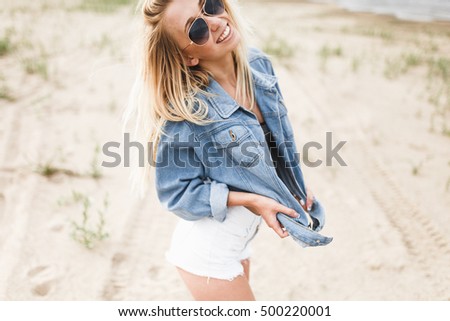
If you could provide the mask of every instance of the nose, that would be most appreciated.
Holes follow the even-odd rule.
[[[212,32],[217,32],[215,31],[221,30],[226,24],[226,20],[225,22],[222,18],[214,16],[208,16],[204,15],[203,17],[207,22]]]

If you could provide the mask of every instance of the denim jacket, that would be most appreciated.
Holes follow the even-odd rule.
[[[166,135],[162,135],[158,145],[155,169],[156,187],[159,200],[167,210],[186,220],[198,220],[204,217],[210,217],[221,222],[226,220],[228,191],[242,191],[259,194],[273,199],[294,210],[301,215],[295,219],[282,213],[277,213],[277,218],[295,240],[304,247],[328,244],[333,239],[319,234],[325,222],[324,209],[316,198],[310,212],[304,211],[299,202],[301,198],[306,203],[306,191],[293,131],[279,86],[271,63],[267,56],[256,48],[250,48],[248,57],[254,82],[255,96],[262,115],[274,138],[280,154],[289,165],[291,182],[284,182],[279,178],[273,165],[263,131],[254,113],[242,107],[211,77],[206,92],[216,94],[212,97],[201,94],[208,106],[208,118],[219,121],[205,125],[197,125],[187,121],[174,122],[168,121],[164,128]]]

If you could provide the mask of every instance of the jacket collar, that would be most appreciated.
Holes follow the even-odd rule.
[[[206,96],[215,110],[220,116],[224,118],[228,118],[231,114],[239,108],[239,106],[235,100],[229,95],[215,79],[209,76],[210,83],[206,90],[206,91],[215,95],[211,96]],[[260,88],[266,91],[274,91],[277,81],[277,77],[272,75],[261,72],[251,67],[250,66],[253,81],[255,86]],[[255,88],[256,93],[257,88]]]

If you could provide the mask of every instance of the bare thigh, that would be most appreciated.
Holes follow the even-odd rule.
[[[241,263],[243,267],[244,271],[244,273],[248,281],[250,280],[250,260],[248,259],[244,259],[246,260],[242,260]]]
[[[214,278],[209,278],[195,275],[177,267],[178,272],[195,300],[202,301],[214,301],[218,300],[225,301],[252,301],[256,300],[249,284],[249,267],[250,263],[248,259],[241,261],[244,268],[244,276],[238,276],[231,281]]]

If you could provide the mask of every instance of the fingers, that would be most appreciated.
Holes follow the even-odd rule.
[[[271,228],[277,233],[280,238],[284,238],[290,235],[289,234],[287,231],[283,230],[281,223],[278,221],[275,213],[275,215],[268,217],[265,218],[267,225]]]
[[[303,199],[300,199],[300,203],[302,207],[306,212],[307,208]]]
[[[310,188],[306,188],[307,192],[306,206],[306,210],[309,211],[311,211],[312,206],[314,199],[314,195]]]
[[[284,238],[290,235],[289,234],[286,230],[284,230],[282,229],[279,223],[278,224],[274,224],[272,227],[272,229],[281,237],[279,238]]]
[[[310,211],[313,203],[314,198],[313,197],[310,193],[307,197],[306,205],[307,209],[307,211]]]
[[[280,206],[277,210],[279,211],[277,212],[281,212],[285,214],[294,218],[300,217],[299,216],[299,212],[298,214],[295,210],[280,204]]]

